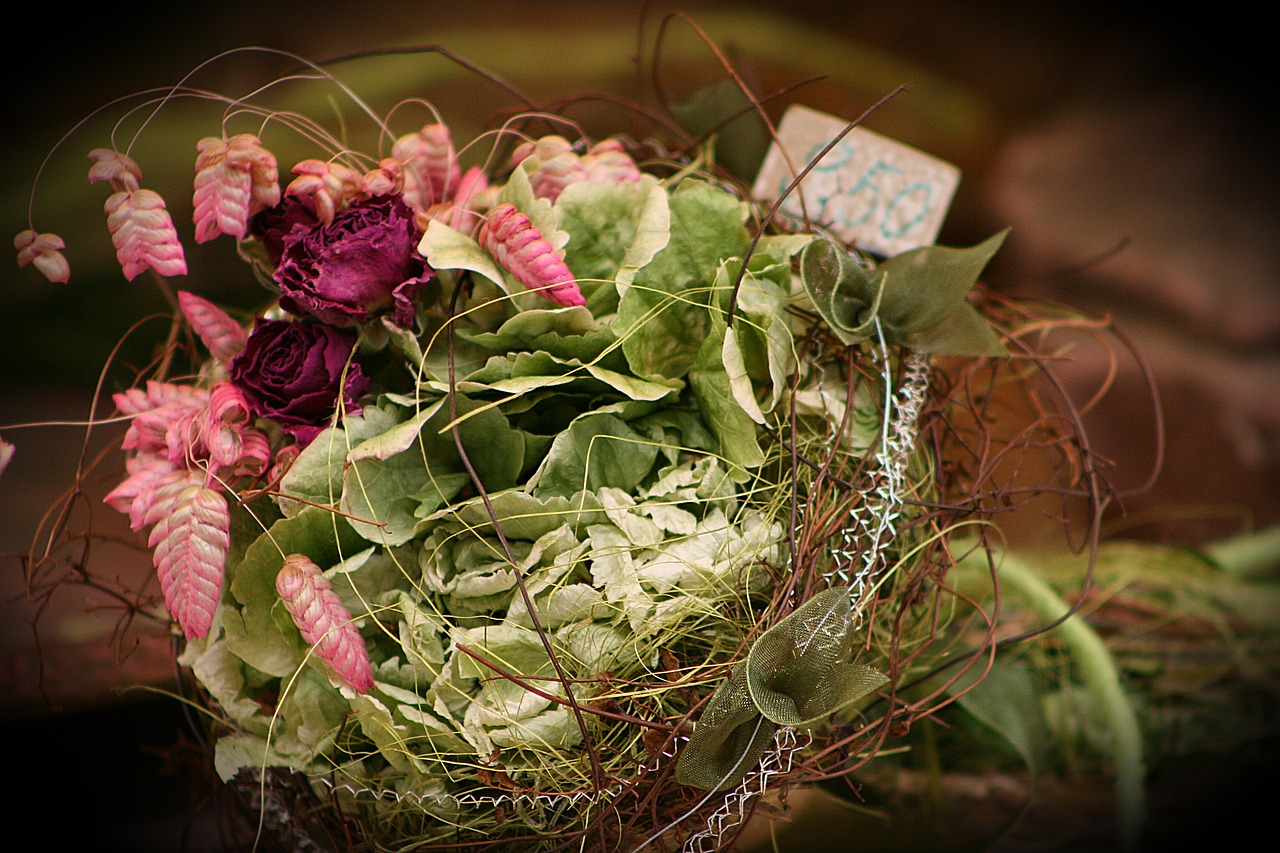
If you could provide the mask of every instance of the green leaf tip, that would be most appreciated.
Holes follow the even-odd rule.
[[[979,357],[1008,355],[998,335],[966,297],[1008,233],[1008,228],[969,248],[926,246],[898,254],[873,267],[860,263],[848,250],[829,238],[814,239],[800,254],[800,276],[806,291],[834,335],[850,347],[877,337],[877,321],[887,343],[936,354]]]

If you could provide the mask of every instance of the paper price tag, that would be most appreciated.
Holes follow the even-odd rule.
[[[780,210],[796,218],[807,214],[810,221],[829,229],[842,239],[878,256],[888,257],[907,250],[934,243],[960,180],[960,170],[954,165],[879,134],[859,127],[846,134],[812,169],[796,191],[803,194],[803,208],[795,192],[784,201]],[[785,112],[778,129],[779,139],[770,146],[753,188],[755,197],[767,203],[775,201],[794,180],[796,174],[845,129],[847,121],[800,105],[793,105]]]

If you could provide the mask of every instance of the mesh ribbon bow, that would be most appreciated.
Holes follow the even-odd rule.
[[[744,660],[733,666],[729,679],[721,684],[706,707],[677,764],[677,779],[680,783],[708,790],[726,790],[738,784],[759,762],[779,726],[802,727],[814,725],[873,692],[888,681],[888,677],[870,666],[853,663],[854,632],[851,588],[838,586],[818,593],[759,637]]]

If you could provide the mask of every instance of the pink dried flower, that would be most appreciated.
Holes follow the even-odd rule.
[[[187,291],[178,291],[177,298],[184,315],[193,330],[214,358],[226,365],[244,349],[249,334],[238,322],[212,303]]]
[[[328,665],[333,675],[359,693],[367,692],[373,685],[373,673],[367,648],[348,612],[317,565],[303,554],[290,554],[285,559],[276,580],[276,588],[286,608],[305,641],[313,647],[316,655]]]
[[[41,233],[28,229],[19,233],[14,240],[14,247],[18,254],[19,268],[31,263],[51,282],[65,283],[69,280],[70,270],[68,262],[61,252],[65,247],[65,243],[58,235],[50,233]]]
[[[491,192],[486,175],[480,167],[470,167],[460,178],[457,190],[452,200],[433,205],[424,212],[415,214],[415,219],[420,230],[425,231],[431,220],[437,220],[462,233],[472,235],[479,226],[480,219],[478,215],[492,206]]]
[[[285,195],[308,200],[317,218],[325,225],[330,224],[343,203],[361,192],[362,176],[356,171],[339,163],[331,163],[314,159],[300,161],[291,171],[298,176],[285,188]]]
[[[402,192],[405,184],[405,173],[403,165],[400,161],[393,158],[384,158],[375,169],[369,171],[362,178],[360,197],[368,197],[397,194]]]
[[[167,608],[189,639],[203,638],[208,634],[221,593],[226,556],[230,546],[230,514],[225,498],[217,491],[205,485],[195,472],[174,472],[162,477],[154,489],[151,510],[145,517],[145,522],[155,524],[147,538]]]
[[[187,271],[184,253],[163,199],[154,191],[143,189],[116,192],[108,198],[104,206],[109,230],[122,268],[127,279],[131,280],[147,269],[153,269],[162,276],[186,275]]]
[[[588,170],[567,139],[556,135],[549,135],[532,142],[523,143],[513,154],[513,164],[522,165],[528,171],[530,183],[535,196],[554,202],[566,186],[588,179]]]
[[[638,182],[642,174],[638,166],[619,140],[611,138],[596,142],[582,159],[590,181],[616,183]]]
[[[481,224],[477,240],[481,246],[491,253],[497,262],[527,288],[562,306],[576,306],[586,304],[575,279],[561,256],[528,217],[509,203],[502,203],[493,209]]]
[[[198,243],[207,242],[223,233],[242,239],[246,235],[248,221],[252,215],[279,202],[278,168],[275,157],[263,148],[258,138],[250,134],[238,134],[227,140],[214,137],[203,138],[197,145],[194,203],[195,238]]]
[[[423,126],[417,133],[407,134],[397,139],[392,148],[392,156],[405,165],[404,193],[407,201],[415,210],[424,211],[432,206],[450,200],[459,184],[461,171],[449,128],[444,123],[430,123]]]
[[[88,157],[93,163],[88,174],[88,180],[90,184],[105,180],[118,192],[131,192],[139,189],[141,180],[140,166],[127,155],[112,149],[97,148],[90,151]]]

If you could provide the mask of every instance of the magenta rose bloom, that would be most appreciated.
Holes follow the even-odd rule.
[[[258,319],[243,352],[232,361],[229,372],[231,382],[241,391],[254,416],[274,420],[302,444],[307,444],[327,425],[341,399],[347,413],[359,413],[358,399],[370,386],[358,363],[350,360],[356,341],[354,336],[328,326],[317,324]]]
[[[416,248],[420,237],[412,211],[398,193],[354,201],[337,213],[330,224],[303,229],[296,228],[283,234],[282,252],[274,277],[280,288],[280,305],[293,314],[310,314],[334,326],[351,327],[360,325],[379,315],[388,313],[395,324],[408,329],[414,322],[413,299],[434,274]]]
[[[322,224],[308,200],[297,196],[287,195],[277,205],[260,211],[251,218],[249,224],[249,234],[262,244],[272,264],[278,265],[282,257],[286,239],[300,232],[304,233]]]

